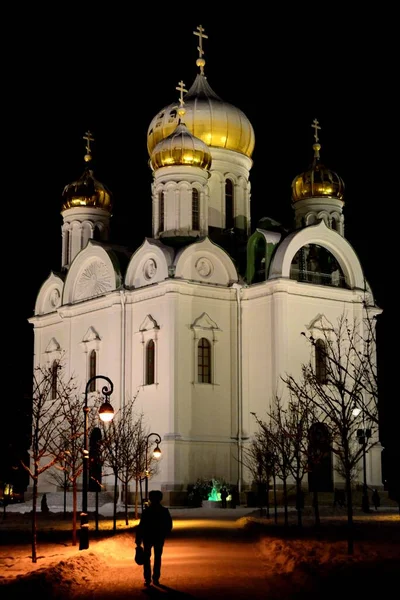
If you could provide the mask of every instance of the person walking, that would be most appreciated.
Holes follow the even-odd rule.
[[[376,511],[377,511],[379,506],[380,506],[380,496],[377,489],[376,488],[373,490],[372,497],[372,502],[374,506]]]
[[[144,560],[143,569],[145,586],[150,586],[152,581],[154,585],[159,585],[159,581],[161,573],[161,558],[166,537],[170,534],[173,528],[173,521],[169,510],[161,504],[163,493],[159,490],[151,490],[149,493],[149,504],[142,513],[139,524],[136,529],[136,537],[135,539],[137,547],[143,544],[144,554]],[[151,553],[153,547],[153,572],[151,577]]]
[[[221,501],[221,507],[223,508],[227,508],[227,502],[228,492],[225,486],[224,485],[221,489],[220,493]]]

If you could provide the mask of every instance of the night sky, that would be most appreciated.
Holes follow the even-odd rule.
[[[353,23],[316,14],[281,18],[241,15],[217,19],[200,10],[189,18],[178,4],[163,8],[142,9],[141,14],[107,7],[107,12],[43,15],[32,9],[32,28],[27,14],[17,44],[22,52],[14,89],[23,110],[19,110],[18,127],[21,131],[19,153],[22,157],[17,182],[24,202],[23,245],[27,258],[22,305],[15,305],[13,318],[22,328],[25,392],[31,383],[33,337],[27,320],[33,313],[36,294],[51,270],[61,269],[61,196],[64,186],[80,177],[84,169],[85,131],[90,130],[96,140],[92,146],[95,176],[110,188],[114,197],[114,211],[111,225],[113,238],[135,248],[151,235],[151,180],[146,143],[147,128],[155,114],[180,96],[175,88],[182,78],[188,90],[196,75],[197,39],[192,33],[201,22],[209,39],[204,41],[205,73],[212,88],[224,100],[242,109],[254,126],[256,141],[252,174],[252,230],[261,216],[270,216],[288,226],[292,225],[291,184],[294,177],[307,168],[313,157],[313,118],[320,120],[321,161],[345,179],[345,235],[358,254],[379,306],[385,310],[380,337],[381,354],[389,359],[387,328],[390,315],[385,264],[390,215],[383,210],[393,192],[394,160],[389,153],[391,91],[389,74],[391,57],[384,40],[376,41],[380,23],[375,14],[364,13],[356,28]],[[15,351],[20,353],[20,336],[15,341]]]

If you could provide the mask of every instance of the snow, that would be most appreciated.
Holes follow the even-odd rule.
[[[355,512],[355,552],[348,556],[345,536],[346,514],[343,509],[327,514],[322,511],[323,526],[319,534],[315,532],[312,515],[305,515],[304,526],[299,534],[294,511],[290,514],[290,526],[284,529],[281,513],[278,525],[274,524],[273,513],[268,521],[253,509],[238,508],[225,510],[185,509],[171,509],[174,520],[174,531],[178,531],[179,543],[184,543],[182,530],[189,531],[196,518],[206,519],[209,527],[244,529],[250,537],[254,536],[254,546],[264,570],[266,581],[270,584],[268,599],[300,597],[295,594],[300,590],[308,594],[314,591],[320,593],[322,587],[340,593],[341,586],[355,575],[359,592],[364,582],[368,599],[375,585],[382,589],[398,580],[400,569],[400,518],[397,509],[386,509],[367,515]],[[55,539],[44,533],[63,520],[61,514],[39,515],[38,534],[37,563],[32,563],[29,531],[26,527],[30,520],[29,512],[23,512],[24,507],[7,507],[6,519],[0,523],[1,542],[0,549],[0,597],[5,600],[39,593],[38,598],[123,598],[124,596],[111,592],[131,577],[131,598],[140,597],[143,592],[142,569],[134,564],[134,537],[133,528],[137,522],[131,519],[127,528],[119,513],[117,534],[103,535],[105,524],[112,529],[112,518],[101,522],[101,536],[97,540],[91,520],[90,549],[79,552],[79,545],[73,546],[68,536],[71,529],[70,519],[65,520],[65,535]],[[109,505],[100,509],[109,517],[113,507]],[[167,556],[174,543],[173,539],[168,542]],[[219,557],[209,557],[214,567]],[[385,573],[382,581],[377,581],[378,573]],[[102,595],[101,589],[108,590],[111,595]],[[4,596],[2,586],[12,583],[12,587],[6,586]],[[209,535],[204,527],[204,538]],[[237,598],[232,591],[231,598]]]

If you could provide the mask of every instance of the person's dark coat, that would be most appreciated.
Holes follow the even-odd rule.
[[[135,541],[137,546],[143,544],[144,549],[143,564],[143,572],[145,581],[145,585],[150,585],[151,579],[151,554],[152,548],[154,553],[154,559],[152,579],[154,584],[158,585],[161,572],[161,562],[164,543],[166,538],[172,530],[173,526],[172,518],[168,509],[160,504],[163,496],[161,490],[152,490],[149,494],[150,505],[143,511],[138,527],[137,525]]]
[[[136,530],[136,544],[139,545],[143,542],[147,541],[151,543],[158,542],[164,542],[166,537],[171,533],[173,526],[171,514],[167,508],[158,503],[155,504],[151,503],[143,512],[139,523]]]

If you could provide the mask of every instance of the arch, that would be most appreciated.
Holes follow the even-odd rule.
[[[121,271],[118,256],[110,249],[106,249],[97,242],[90,240],[87,245],[75,258],[67,274],[63,294],[63,304],[71,304],[99,296],[103,296],[119,288],[122,282]]]
[[[230,229],[234,227],[234,185],[231,179],[227,178],[225,181],[225,228]]]
[[[211,344],[206,338],[202,337],[198,343],[198,358],[197,381],[200,383],[211,383],[212,379],[211,366]]]
[[[150,339],[146,346],[146,354],[145,359],[146,363],[145,368],[145,385],[153,385],[155,382],[155,343],[153,339]]]
[[[270,270],[269,279],[273,279],[281,277],[290,278],[290,271],[293,258],[300,248],[308,244],[317,244],[327,249],[334,256],[341,268],[346,279],[347,286],[351,289],[356,288],[362,290],[365,288],[365,280],[360,262],[353,248],[346,239],[326,226],[323,220],[316,225],[297,230],[286,236],[278,246],[272,260]]]

